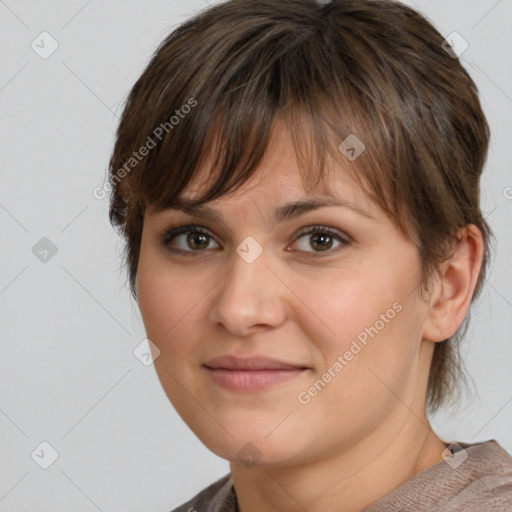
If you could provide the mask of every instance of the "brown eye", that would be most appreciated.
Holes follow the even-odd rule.
[[[326,250],[332,247],[333,241],[333,237],[327,234],[316,233],[312,237],[310,242],[312,247],[317,248],[321,251]]]
[[[189,226],[182,226],[172,229],[165,234],[162,240],[162,244],[177,252],[200,252],[208,248],[209,244],[213,239],[210,234],[200,227],[187,225]]]
[[[349,245],[349,241],[338,232],[326,227],[316,226],[305,232],[302,232],[295,243],[300,251],[316,253],[327,252],[335,252],[329,250],[333,248],[333,244],[337,242],[338,246],[334,246],[334,251],[341,246]],[[304,242],[298,242],[303,238]]]
[[[195,250],[198,250],[207,248],[209,236],[203,233],[199,232],[192,232],[186,237],[186,241],[189,246],[190,247]]]

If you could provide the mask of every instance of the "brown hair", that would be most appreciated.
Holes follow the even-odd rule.
[[[121,118],[109,167],[111,222],[126,240],[125,255],[132,295],[136,299],[136,278],[145,206],[152,205],[158,210],[175,205],[193,177],[208,164],[212,186],[195,203],[208,202],[238,188],[254,173],[265,152],[277,119],[284,120],[292,137],[304,182],[310,185],[324,176],[327,154],[344,164],[368,195],[381,206],[401,232],[416,243],[422,260],[425,286],[427,278],[450,253],[459,228],[474,223],[482,232],[485,244],[484,261],[473,298],[481,289],[489,256],[489,241],[492,234],[479,208],[479,180],[487,154],[489,129],[479,101],[476,86],[457,58],[443,49],[443,37],[423,16],[407,6],[391,0],[333,0],[329,3],[312,0],[232,0],[210,7],[182,24],[161,43],[148,65],[130,92]],[[455,336],[436,345],[429,375],[427,408],[433,412],[457,391],[465,376],[457,346],[467,327],[469,312]],[[365,151],[351,163],[337,146],[352,133],[366,145]]]

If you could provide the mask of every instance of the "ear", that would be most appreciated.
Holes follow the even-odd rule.
[[[470,224],[458,231],[457,236],[459,240],[459,244],[453,255],[441,264],[439,274],[434,282],[430,298],[428,315],[424,325],[423,334],[423,339],[435,342],[443,341],[453,336],[462,323],[469,307],[482,265],[484,250],[484,244],[481,231],[474,225]]]

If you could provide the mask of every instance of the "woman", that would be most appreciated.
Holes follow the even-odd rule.
[[[112,189],[110,219],[126,238],[126,256],[132,292],[140,308],[160,382],[179,415],[210,450],[230,462],[230,472],[175,511],[261,511],[512,510],[512,458],[495,440],[472,444],[443,441],[433,430],[427,417],[451,400],[463,375],[457,353],[470,305],[483,287],[491,234],[479,207],[479,180],[487,153],[489,130],[473,82],[457,59],[457,49],[419,14],[398,2],[367,0],[334,0],[326,4],[311,0],[233,0],[209,8],[177,28],[162,44],[131,91],[119,127],[110,166]]]

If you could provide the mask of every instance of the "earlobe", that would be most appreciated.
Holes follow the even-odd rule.
[[[430,307],[423,331],[423,339],[435,342],[443,341],[453,336],[462,323],[468,311],[482,265],[484,250],[484,243],[481,231],[476,226],[471,224],[459,230],[458,235],[459,242],[452,256],[441,264],[436,282],[430,298]]]

